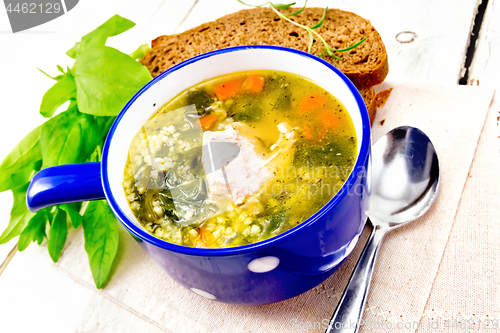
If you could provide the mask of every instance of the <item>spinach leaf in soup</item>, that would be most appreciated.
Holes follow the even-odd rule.
[[[264,233],[268,234],[269,236],[273,233],[276,233],[282,228],[283,224],[287,222],[289,218],[288,213],[287,215],[284,211],[279,213],[259,218],[258,217],[259,223],[261,223],[264,229]]]
[[[165,211],[165,215],[173,221],[177,221],[179,220],[179,216],[177,215],[175,205],[173,200],[172,195],[169,189],[165,189],[165,190],[159,193],[158,194],[158,198],[160,202],[160,204]]]
[[[326,165],[347,166],[353,165],[354,159],[353,161],[352,151],[353,151],[351,147],[346,147],[339,143],[338,140],[333,140],[324,145],[311,145],[303,141],[297,143],[296,151],[294,157],[294,164],[299,165],[303,165],[309,162],[315,165]]]
[[[189,90],[187,93],[187,101],[188,105],[194,104],[196,108],[198,115],[202,115],[206,113],[207,112],[207,108],[214,102],[214,98],[208,94],[205,90],[199,89],[192,89],[194,90]]]
[[[249,95],[242,95],[244,96],[237,97],[232,104],[229,109],[228,115],[231,115],[235,121],[247,122],[248,123],[255,122],[259,121],[262,115],[262,108],[259,102],[259,99],[253,96]]]
[[[291,108],[291,92],[287,90],[289,89],[284,89],[284,91],[280,94],[276,100],[275,104],[273,106],[273,110],[286,111],[290,110]]]

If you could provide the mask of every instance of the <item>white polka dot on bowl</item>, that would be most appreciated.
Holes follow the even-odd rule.
[[[280,261],[279,258],[272,256],[268,256],[264,257],[252,260],[248,265],[248,269],[252,272],[257,273],[263,273],[271,271],[276,268],[279,264]]]
[[[201,296],[209,299],[213,300],[217,299],[215,298],[217,297],[205,291],[195,288],[190,288],[193,292]]]

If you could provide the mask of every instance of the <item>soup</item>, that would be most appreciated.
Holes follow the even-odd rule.
[[[133,214],[146,230],[163,240],[184,246],[214,248],[240,246],[261,241],[291,229],[307,219],[324,206],[340,189],[348,177],[355,163],[357,149],[354,125],[346,109],[336,98],[321,87],[302,77],[284,72],[260,70],[234,73],[209,80],[186,90],[160,108],[132,140],[124,174],[123,188]]]

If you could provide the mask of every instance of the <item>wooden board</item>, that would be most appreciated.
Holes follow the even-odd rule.
[[[469,71],[468,80],[468,84],[473,85],[489,86],[498,88],[500,85],[499,81],[500,73],[500,1],[489,0],[478,38],[474,55]]]
[[[338,8],[356,13],[370,20],[373,25],[381,35],[387,49],[390,67],[388,80],[428,83],[436,83],[457,84],[460,76],[476,11],[480,0],[462,0],[458,6],[456,1],[450,0],[437,1],[429,0],[421,0],[412,2],[395,0],[375,1],[310,0],[307,5],[311,7],[325,7]],[[196,26],[203,22],[210,21],[241,9],[250,8],[232,0],[199,0],[189,16],[180,27],[179,32]],[[415,37],[414,41],[409,43],[402,43],[397,40],[403,40],[403,36],[398,34],[406,31],[414,33]],[[303,5],[302,0],[296,5]],[[259,3],[257,0],[250,3]]]
[[[492,106],[497,110],[498,114],[497,120],[500,120],[500,99],[498,95],[500,91],[500,39],[500,1],[490,0],[488,3],[479,35],[476,44],[476,48],[471,65],[469,69],[468,84],[479,86],[486,86],[495,88],[497,92]],[[497,127],[499,142],[500,144],[500,127]]]
[[[22,137],[45,120],[38,113],[41,97],[54,82],[38,72],[36,66],[54,74],[57,66],[71,64],[65,53],[78,39],[116,13],[135,21],[138,25],[128,33],[110,40],[110,45],[128,53],[159,35],[179,32],[246,7],[233,0],[148,0],[146,7],[134,0],[85,0],[67,14],[53,21],[25,32],[11,35],[5,12],[0,8],[0,67],[2,75],[0,82],[0,109],[5,120],[0,123],[0,159],[4,157]],[[423,0],[404,2],[393,0],[378,1],[362,0],[341,1],[311,0],[309,6],[331,6],[354,12],[369,19],[383,37],[389,55],[390,71],[388,79],[395,81],[456,84],[461,74],[472,25],[479,0],[464,0],[458,5],[456,1],[448,0],[439,1]],[[164,331],[159,324],[130,311],[95,289],[91,283],[76,282],[77,278],[52,265],[46,248],[34,246],[25,252],[17,254],[7,268],[16,274],[0,275],[0,284],[4,291],[14,285],[9,298],[1,297],[0,309],[3,316],[15,313],[9,332],[21,332],[50,327],[52,332],[85,331]],[[495,60],[500,57],[498,29],[500,10],[495,8],[495,0],[490,0],[478,43],[478,47],[469,74],[470,81],[475,84],[498,86],[496,82],[500,69]],[[0,193],[0,232],[7,225],[12,201],[10,193]],[[0,264],[15,245],[13,241],[0,247]],[[412,34],[399,34],[406,31],[416,34],[411,43],[401,43],[406,38],[411,39]],[[23,320],[25,313],[31,316],[30,323]],[[85,265],[88,259],[81,257]],[[79,234],[75,231],[69,238]],[[88,281],[88,270],[84,280]]]

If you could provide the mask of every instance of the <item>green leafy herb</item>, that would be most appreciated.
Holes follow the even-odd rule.
[[[290,8],[291,6],[296,4],[294,1],[293,3],[285,4],[273,4],[273,6],[277,9],[285,10]]]
[[[130,29],[135,26],[135,23],[118,15],[115,15],[112,17],[103,24],[82,38],[81,42],[77,42],[74,47],[67,51],[67,55],[72,58],[76,58],[79,53],[84,51],[88,48],[94,46],[103,46],[106,42],[109,37],[115,36],[120,34]]]
[[[81,203],[77,202],[75,203],[71,203],[63,204],[59,205],[59,208],[65,211],[70,219],[72,224],[75,229],[77,228],[81,225],[82,221],[82,217],[80,214]]]
[[[29,221],[33,216],[34,214],[27,209],[26,204],[26,190],[29,184],[26,184],[19,187],[12,189],[14,197],[14,202],[13,207],[11,211],[11,218],[7,227],[1,235],[0,238],[0,244],[4,244],[20,234],[27,225]]]
[[[0,181],[11,174],[20,172],[24,169],[30,169],[33,162],[42,159],[41,147],[40,147],[41,125],[31,132],[17,144],[14,148],[4,159],[0,165]],[[17,186],[24,184],[23,182]]]
[[[118,232],[116,219],[105,201],[90,204],[70,203],[32,213],[26,207],[26,192],[30,179],[42,168],[63,164],[100,161],[106,136],[116,116],[131,97],[152,78],[146,68],[136,61],[144,56],[149,49],[149,45],[142,45],[129,56],[113,48],[105,46],[107,39],[124,32],[133,27],[135,23],[116,15],[86,35],[67,52],[68,56],[75,59],[74,65],[65,70],[60,66],[56,66],[60,74],[52,76],[41,70],[43,74],[57,82],[44,94],[40,108],[40,114],[50,119],[27,135],[9,154],[0,165],[0,191],[12,190],[14,201],[9,224],[0,236],[0,245],[19,235],[18,248],[21,252],[32,242],[42,243],[48,237],[48,251],[53,261],[59,261],[68,233],[68,222],[76,229],[83,223],[84,228],[85,244],[96,286],[100,289],[107,281],[118,244]],[[69,107],[55,116],[56,111],[69,100]]]
[[[54,85],[45,93],[43,97],[42,102],[40,109],[40,113],[45,117],[51,117],[58,108],[67,101],[71,99],[75,99],[76,95],[76,86],[75,81],[73,76],[68,69],[68,72],[58,79],[58,82]]]
[[[42,164],[42,160],[39,160],[34,163],[30,165],[28,165],[24,168],[22,168],[17,172],[13,174],[9,174],[8,172],[0,174],[0,192],[15,188],[20,184],[24,184],[30,181],[33,176],[41,169]]]
[[[83,217],[83,226],[85,237],[85,248],[89,258],[90,266],[93,276],[97,288],[102,288],[107,281],[118,246],[119,237],[117,221],[108,205],[105,201],[91,201],[88,206]]]
[[[68,231],[67,224],[67,215],[65,211],[61,209],[56,209],[56,212],[51,224],[49,232],[48,245],[48,250],[51,257],[54,262],[58,261],[65,243]]]
[[[30,219],[28,225],[24,229],[20,235],[18,243],[18,250],[22,251],[26,249],[32,241],[36,241],[41,244],[46,235],[45,236],[45,231],[47,220],[48,222],[46,210],[40,210]]]
[[[297,15],[303,11],[306,7],[307,3],[307,0],[306,0],[303,7],[297,11],[289,14],[285,14],[284,16],[288,17]],[[290,5],[295,5],[295,3],[294,3]]]
[[[59,75],[54,77],[50,75],[44,71],[39,68],[38,69],[39,71],[48,77],[52,79],[57,81],[63,78],[64,75]],[[60,68],[62,73],[65,74],[64,70],[62,70],[62,67],[58,65],[58,69]]]
[[[72,108],[50,119],[42,125],[42,132],[41,141],[43,160],[43,167],[47,167],[57,165],[83,162],[88,158],[95,148],[95,142],[93,149],[85,141],[93,139],[94,123],[94,117],[80,112],[76,108]]]
[[[240,0],[236,0],[245,5],[253,7],[261,7],[269,5],[272,10],[281,18],[307,31],[309,37],[308,48],[308,52],[311,53],[312,46],[314,42],[313,35],[317,36],[323,45],[324,49],[322,53],[318,56],[322,57],[326,53],[331,56],[338,60],[342,61],[342,59],[334,54],[334,52],[343,52],[348,51],[358,46],[366,40],[366,38],[364,38],[350,47],[342,49],[335,49],[330,46],[329,45],[320,34],[313,30],[320,27],[323,23],[325,19],[328,8],[327,6],[323,12],[322,18],[319,23],[311,27],[306,26],[298,23],[288,18],[288,17],[296,15],[302,12],[305,8],[307,4],[307,0],[305,2],[304,6],[297,11],[289,14],[282,14],[277,10],[286,10],[297,3],[281,4],[275,4],[269,1],[263,4],[259,5],[254,5],[248,4]]]
[[[132,96],[144,85],[152,79],[146,67],[137,62],[127,55],[113,48],[104,46],[99,46],[90,48],[79,54],[76,59],[74,73],[77,89],[77,97],[79,110],[82,112],[100,116],[116,116],[121,110]]]
[[[130,55],[131,58],[135,60],[139,60],[143,58],[145,55],[150,49],[149,45],[147,44],[143,44],[132,53]]]

